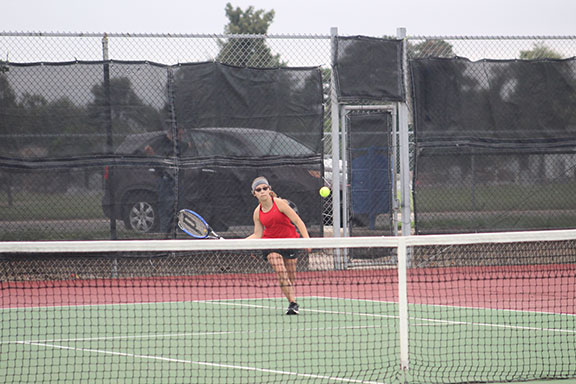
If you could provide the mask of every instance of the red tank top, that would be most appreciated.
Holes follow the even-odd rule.
[[[260,205],[259,217],[260,221],[264,227],[264,230],[262,238],[298,238],[299,236],[294,226],[286,215],[280,212],[273,197],[273,207],[267,212],[263,212]]]

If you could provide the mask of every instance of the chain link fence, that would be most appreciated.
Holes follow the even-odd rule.
[[[444,37],[412,39],[408,52],[411,57],[411,81],[416,82],[411,116],[415,118],[416,138],[412,141],[416,147],[412,158],[416,160],[414,184],[416,231],[421,234],[434,233],[478,232],[530,229],[572,228],[576,222],[576,201],[570,191],[575,187],[576,151],[573,140],[576,123],[574,104],[576,78],[573,59],[576,53],[576,40],[572,37],[503,37],[485,38]]]
[[[210,62],[215,61],[241,67],[246,66],[258,68],[281,67],[319,67],[322,75],[324,125],[323,148],[324,154],[323,183],[330,186],[334,172],[343,170],[332,170],[331,93],[332,36],[328,35],[257,36],[253,35],[206,35],[59,33],[5,33],[0,33],[0,67],[4,71],[9,69],[9,64],[101,62],[105,60],[147,63],[151,66],[118,65],[128,78],[136,70],[140,78],[151,79],[156,64],[178,67],[187,63]],[[21,190],[13,187],[13,169],[17,166],[8,160],[0,169],[1,186],[0,197],[0,226],[3,240],[72,239],[110,238],[110,224],[103,212],[101,201],[103,197],[106,171],[100,164],[65,170],[57,167],[45,172],[33,172],[23,176],[32,189]],[[561,59],[576,56],[576,36],[491,37],[439,36],[412,36],[407,38],[407,60],[430,58],[466,58],[472,61],[480,60]],[[61,108],[63,103],[89,103],[93,101],[94,94],[75,95],[53,92],[54,71],[47,71],[44,81],[25,79],[26,84],[19,93],[11,94],[4,92],[0,97],[5,101],[11,97],[17,103],[34,108],[38,114],[37,123],[42,121],[42,111]],[[7,145],[14,140],[31,144],[22,146],[21,156],[35,162],[47,156],[50,149],[40,145],[35,145],[29,136],[9,134],[5,124],[0,140]],[[569,176],[574,173],[571,163],[573,155],[563,155],[553,160],[545,160],[540,166],[544,175],[559,174]],[[425,231],[435,231],[448,207],[437,207],[421,214],[430,218]],[[330,235],[333,215],[332,196],[322,200],[324,233]],[[154,91],[139,92],[138,96],[146,105],[157,105],[165,90],[159,84]],[[410,163],[413,170],[416,151],[416,140],[411,135],[410,146]],[[135,234],[119,222],[119,237],[133,238]],[[63,134],[81,144],[83,132],[67,132]],[[458,180],[457,170],[445,166],[446,178]],[[504,169],[488,171],[498,179],[492,183],[501,183]],[[409,97],[407,101],[411,117],[414,112],[413,101]],[[151,122],[143,109],[136,113],[144,120]],[[68,183],[59,183],[59,173],[64,173]],[[354,104],[367,105],[373,102],[358,99]],[[67,117],[70,126],[74,126],[74,113]],[[459,230],[456,226],[447,226],[440,231]],[[435,197],[446,200],[446,196],[436,192]],[[569,201],[563,211],[574,208]],[[418,214],[419,207],[417,203],[412,210]],[[246,233],[246,229],[235,233],[239,235]],[[398,210],[398,203],[394,202],[394,209]],[[418,198],[426,199],[424,192]],[[149,233],[145,237],[155,236]]]

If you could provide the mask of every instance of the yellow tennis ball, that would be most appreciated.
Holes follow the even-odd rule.
[[[325,186],[321,188],[320,188],[319,192],[322,197],[325,198],[329,196],[331,192],[330,188],[329,188]]]

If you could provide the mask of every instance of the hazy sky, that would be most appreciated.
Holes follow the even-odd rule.
[[[233,0],[231,5],[245,9],[251,5],[258,9],[275,10],[276,16],[268,34],[308,34],[329,35],[331,27],[338,27],[339,35],[363,35],[372,36],[395,35],[397,27],[406,27],[409,36],[452,36],[456,35],[485,36],[503,35],[507,36],[566,35],[576,35],[576,0],[374,0]],[[227,20],[224,11],[226,0],[167,0],[163,1],[133,0],[3,0],[0,6],[1,22],[0,31],[9,32],[104,32],[212,34],[222,33]]]

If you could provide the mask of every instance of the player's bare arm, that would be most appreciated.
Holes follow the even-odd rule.
[[[254,229],[253,233],[245,239],[258,239],[262,238],[263,233],[263,229],[264,229],[259,219],[259,211],[260,207],[258,205],[254,211],[253,215]]]
[[[275,200],[279,211],[287,216],[291,221],[295,225],[299,231],[302,237],[309,238],[309,235],[306,226],[300,217],[290,206],[286,200],[277,198]]]

